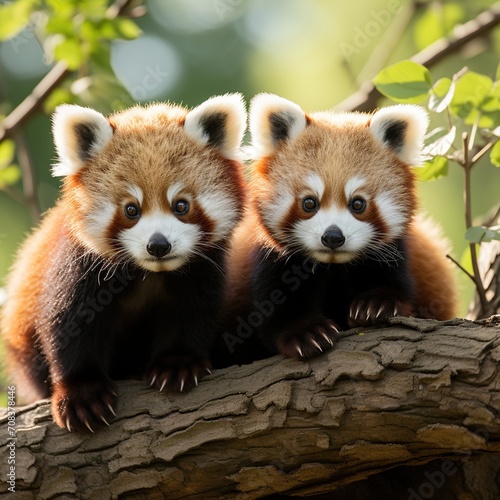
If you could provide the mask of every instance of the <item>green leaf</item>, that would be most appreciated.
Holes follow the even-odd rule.
[[[15,184],[20,180],[21,176],[21,171],[17,165],[12,164],[4,168],[0,169],[0,189],[6,186]]]
[[[4,168],[10,164],[11,164],[14,158],[15,150],[15,144],[12,140],[6,139],[0,143],[0,169]]]
[[[83,64],[84,57],[81,45],[76,38],[66,38],[56,46],[54,50],[54,55],[57,60],[65,61],[71,71],[77,69]]]
[[[452,145],[455,139],[456,133],[456,128],[457,127],[453,126],[448,133],[440,137],[428,145],[423,149],[422,153],[425,157],[430,156],[443,156],[448,152]]]
[[[490,153],[490,160],[493,165],[497,167],[500,167],[500,141],[497,141],[493,147]]]
[[[378,90],[384,95],[397,102],[414,103],[418,103],[425,99],[432,85],[432,81],[430,73],[424,66],[411,61],[403,61],[388,67],[381,71],[375,78],[373,82]]]
[[[415,170],[417,177],[420,181],[432,181],[448,175],[448,158],[440,156],[437,156],[429,160],[425,161],[423,167],[416,167]]]
[[[480,111],[480,107],[483,103],[487,103],[491,96],[493,91],[493,82],[489,77],[470,71],[459,78],[457,81],[453,98],[450,104],[450,110],[452,114],[464,120],[466,124],[473,124],[479,117]],[[487,127],[486,123],[480,123],[480,126]]]
[[[431,90],[429,102],[428,106],[430,110],[439,113],[443,111],[448,107],[450,103],[453,98],[455,90],[455,82],[448,78],[440,78],[434,85]]]
[[[493,240],[500,240],[500,230],[496,228],[489,228],[485,226],[473,226],[468,228],[465,234],[465,238],[469,241],[475,243],[490,242]]]
[[[0,41],[6,40],[15,36],[27,26],[29,22],[31,13],[34,9],[37,0],[18,0],[10,4],[0,6]]]
[[[71,37],[74,36],[75,28],[72,19],[66,17],[52,16],[47,22],[45,29],[47,33],[56,34],[60,34]]]
[[[114,22],[117,29],[118,34],[120,38],[127,40],[133,40],[139,37],[142,33],[141,29],[137,25],[136,23],[129,19],[121,18],[117,18]]]

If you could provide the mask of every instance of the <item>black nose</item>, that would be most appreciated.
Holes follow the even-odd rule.
[[[322,236],[321,239],[323,245],[331,249],[335,249],[343,245],[345,241],[345,238],[341,230],[336,226],[330,226],[325,232]]]
[[[168,241],[163,235],[159,233],[154,233],[151,237],[147,245],[147,250],[149,254],[157,258],[161,258],[168,254],[171,250],[171,245]]]

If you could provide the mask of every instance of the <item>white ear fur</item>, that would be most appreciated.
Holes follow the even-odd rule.
[[[371,119],[370,128],[373,135],[377,141],[393,150],[400,160],[410,165],[417,165],[421,164],[421,153],[423,146],[423,138],[426,132],[428,126],[429,120],[428,114],[422,107],[414,105],[403,104],[383,108],[376,112]]]
[[[66,176],[76,173],[90,158],[107,145],[113,135],[113,128],[103,115],[92,109],[74,105],[64,105],[57,106],[53,118],[52,130],[55,144],[60,161],[52,167],[52,176]]]
[[[251,102],[250,111],[250,128],[252,139],[252,144],[258,157],[266,156],[274,152],[282,140],[294,140],[305,128],[307,124],[306,116],[302,109],[297,104],[273,94],[268,94],[262,93],[254,97]]]
[[[215,147],[226,157],[232,159],[237,159],[240,145],[246,128],[247,116],[242,94],[237,93],[212,97],[188,113],[185,119],[184,128],[185,132],[192,138],[202,144],[209,144]]]

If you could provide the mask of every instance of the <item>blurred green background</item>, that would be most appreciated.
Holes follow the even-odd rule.
[[[60,93],[52,98],[52,103],[69,100],[93,107],[106,113],[129,106],[135,101],[168,100],[194,106],[215,94],[240,91],[249,99],[258,92],[276,93],[298,103],[307,111],[330,109],[357,90],[362,82],[373,78],[384,66],[411,56],[451,30],[455,24],[467,21],[495,2],[489,1],[466,1],[354,0],[347,2],[320,0],[150,0],[145,3],[148,13],[136,20],[143,33],[136,40],[111,42],[110,62],[117,79],[110,73],[97,76],[80,71],[64,85]],[[50,56],[54,37],[44,40],[39,33],[48,19],[39,13],[30,26],[15,37],[0,44],[0,114],[7,115],[33,88],[53,65]],[[452,253],[459,261],[466,246],[464,238],[463,176],[459,166],[451,165],[449,176],[420,186],[423,209],[441,224],[453,245]],[[51,207],[58,194],[59,180],[51,178],[49,170],[55,158],[48,114],[39,114],[25,126],[25,136],[37,174],[37,183],[42,211]],[[18,246],[33,225],[29,210],[0,189],[0,288],[4,283],[5,276]],[[499,59],[500,37],[497,29],[486,38],[476,41],[432,69],[434,81],[443,76],[450,77],[464,66],[494,78]],[[475,217],[482,214],[498,202],[500,189],[498,173],[486,160],[473,171],[473,208]],[[463,315],[472,294],[472,288],[466,277],[460,276]],[[433,126],[443,125],[444,116],[433,115]],[[102,5],[102,1],[68,2],[76,4]],[[22,193],[19,182],[11,190]],[[386,99],[379,104],[390,104]]]

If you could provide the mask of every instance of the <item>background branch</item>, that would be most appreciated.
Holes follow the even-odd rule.
[[[36,171],[31,159],[28,146],[25,139],[24,134],[21,128],[16,128],[13,132],[13,138],[16,144],[17,155],[22,174],[22,179],[24,195],[24,203],[30,210],[33,220],[37,223],[40,218],[40,208],[36,183]]]
[[[455,28],[451,36],[438,40],[412,57],[411,60],[430,68],[452,54],[457,52],[473,40],[484,36],[490,33],[494,28],[500,24],[500,4],[498,3],[487,10],[478,15],[475,19]],[[354,111],[372,111],[377,108],[378,101],[382,96],[373,84],[369,81],[364,83],[358,91],[335,106],[336,109]]]

